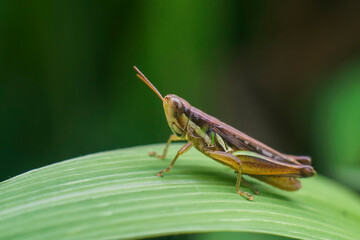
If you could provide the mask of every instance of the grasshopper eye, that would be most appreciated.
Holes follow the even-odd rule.
[[[178,99],[174,99],[173,102],[173,106],[174,104],[175,109],[177,109],[177,110],[182,108],[182,104]]]
[[[177,118],[178,117],[182,115],[184,111],[184,107],[180,100],[176,99],[174,99],[172,100],[173,112],[173,117]]]

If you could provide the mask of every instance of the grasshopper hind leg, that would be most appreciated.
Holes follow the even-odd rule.
[[[261,194],[260,193],[258,189],[257,191],[257,188],[253,185],[247,181],[246,182],[245,178],[242,178],[241,180],[241,184],[242,182],[244,186],[248,188],[252,190],[251,191],[257,195]],[[236,174],[239,172],[235,171]]]
[[[242,181],[243,184],[247,187],[252,190],[254,194],[259,195],[260,193],[255,186],[251,184],[243,178]]]
[[[206,155],[221,163],[230,167],[234,169],[237,173],[237,177],[235,189],[238,194],[242,196],[248,200],[254,200],[254,197],[249,193],[240,190],[240,186],[242,179],[242,168],[241,161],[235,156],[229,153],[224,152],[220,151],[207,151],[209,152],[204,152]],[[244,181],[244,182],[248,183],[245,181]]]
[[[250,194],[241,190],[240,189],[240,184],[242,179],[242,175],[240,171],[239,171],[237,176],[236,187],[236,189],[235,187],[237,193],[242,196],[248,200],[254,200],[254,197]]]
[[[248,188],[251,189],[254,194],[259,195],[260,193],[255,186],[249,183],[246,179],[242,178],[242,184]],[[235,171],[236,174],[239,174],[237,173],[239,172]]]
[[[183,139],[179,137],[174,134],[170,136],[168,140],[164,150],[162,154],[161,155],[156,153],[157,152],[149,152],[150,157],[151,156],[154,156],[160,159],[164,159],[166,157],[167,151],[171,142],[174,141],[179,141],[183,140]]]

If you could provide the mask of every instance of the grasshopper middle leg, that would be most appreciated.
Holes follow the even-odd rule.
[[[156,153],[157,152],[150,152],[149,155],[152,156],[156,156],[157,158],[164,159],[166,157],[167,151],[169,146],[172,141],[179,141],[183,140],[183,139],[179,137],[174,134],[172,134],[169,138],[166,145],[164,150],[162,154],[161,155]]]

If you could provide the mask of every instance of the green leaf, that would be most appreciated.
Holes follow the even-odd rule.
[[[168,166],[169,162],[181,145],[175,144],[171,146],[166,160],[149,157],[147,151],[162,151],[164,144],[159,144],[98,153],[65,161],[28,172],[0,183],[0,239],[22,238],[31,239],[118,239],[141,238],[174,234],[228,231],[236,231],[266,233],[304,239],[356,239],[360,234],[360,203],[358,195],[333,181],[320,176],[302,180],[303,188],[296,192],[287,192],[279,190],[255,180],[251,180],[262,193],[251,202],[236,194],[234,190],[236,177],[232,170],[206,157],[194,149],[181,156],[172,171],[162,178],[154,176],[159,170]]]

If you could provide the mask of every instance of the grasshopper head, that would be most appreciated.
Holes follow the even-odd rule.
[[[133,66],[138,73],[137,76],[156,93],[163,102],[163,105],[168,124],[173,132],[179,137],[184,135],[186,131],[188,120],[189,113],[191,106],[187,101],[173,94],[166,95],[164,99],[160,93],[137,67]]]
[[[172,94],[169,94],[164,97],[163,105],[167,121],[172,131],[179,137],[184,135],[185,134],[188,121],[189,120],[186,113],[190,112],[191,105],[185,100],[180,97],[177,96]]]

